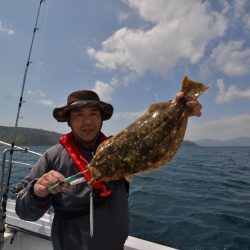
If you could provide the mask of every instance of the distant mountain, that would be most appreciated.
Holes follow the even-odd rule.
[[[188,140],[184,140],[182,144],[182,146],[201,146],[199,145],[194,142]]]
[[[53,145],[57,143],[61,134],[56,132],[49,131],[41,129],[37,129],[24,127],[18,127],[17,134],[16,145],[21,145],[44,146],[48,146]],[[242,137],[229,140],[220,140],[206,139],[198,140],[194,142],[187,140],[183,140],[182,146],[250,146],[250,137]],[[11,144],[14,129],[13,127],[4,126],[0,126],[0,140]]]
[[[16,144],[17,145],[22,145],[43,146],[48,146],[53,145],[57,143],[61,134],[54,132],[49,131],[40,129],[28,128],[24,127],[20,127],[17,129]],[[0,126],[0,140],[11,144],[14,131],[14,127]]]
[[[237,138],[228,140],[222,140],[204,139],[195,141],[195,143],[196,143],[201,146],[226,146],[224,147],[231,146],[250,146],[250,137],[241,137]]]
[[[25,127],[19,127],[17,131],[17,134],[16,145],[21,145],[42,146],[48,146],[53,145],[57,143],[61,134],[54,132],[49,131],[40,129],[29,128]],[[14,130],[14,127],[0,126],[0,140],[9,143],[11,143]],[[191,141],[185,140],[184,140],[182,144],[182,146],[201,146]]]

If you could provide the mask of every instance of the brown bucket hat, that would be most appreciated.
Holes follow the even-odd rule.
[[[100,101],[98,94],[93,91],[87,90],[80,90],[72,93],[68,96],[67,101],[67,105],[62,107],[58,107],[53,110],[53,115],[55,119],[59,122],[68,122],[69,116],[69,111],[75,108],[79,108],[85,106],[85,105],[90,106],[98,106],[101,111],[103,120],[106,120],[110,119],[113,113],[113,106],[110,104]]]

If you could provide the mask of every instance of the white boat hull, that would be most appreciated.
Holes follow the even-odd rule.
[[[37,221],[33,222],[21,220],[15,213],[15,201],[9,200],[7,204],[6,230],[5,235],[5,239],[2,244],[0,249],[9,250],[53,250],[50,238],[51,234],[51,225],[53,218],[53,214],[46,213],[42,218]],[[124,246],[124,250],[175,250],[172,248],[151,242],[133,237],[129,236]]]

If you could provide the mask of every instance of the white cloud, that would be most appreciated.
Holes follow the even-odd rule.
[[[185,139],[192,140],[196,140],[208,138],[211,139],[225,140],[248,135],[250,134],[250,114],[239,114],[241,115],[229,116],[221,117],[214,120],[204,122],[198,121],[195,124],[192,119],[189,122],[186,133]]]
[[[234,85],[230,85],[227,90],[225,87],[225,85],[222,79],[218,79],[217,82],[217,86],[219,90],[218,94],[216,98],[216,102],[218,103],[222,103],[229,102],[233,101],[237,99],[250,99],[250,88],[245,90],[240,90]]]
[[[102,101],[105,101],[110,102],[111,100],[111,96],[114,90],[114,88],[111,84],[105,83],[101,81],[96,81],[95,84],[95,88],[92,90],[99,94],[98,95]]]
[[[1,20],[0,23],[0,33],[7,33],[9,35],[14,35],[15,33],[16,32],[12,29],[7,28],[3,27]]]
[[[35,100],[35,103],[43,105],[43,106],[54,107],[53,102],[51,100],[45,99],[38,99],[40,100]]]
[[[250,48],[243,48],[244,42],[242,39],[237,41],[230,41],[227,43],[221,43],[215,48],[214,48],[210,57],[201,67],[202,73],[206,72],[210,72],[214,70],[217,70],[229,76],[243,76],[250,73]]]
[[[45,97],[46,95],[46,93],[40,90],[28,90],[27,93],[28,95],[34,98],[37,97]]]
[[[240,29],[238,28],[244,26],[244,32],[247,33],[250,31],[250,17],[247,4],[248,4],[249,1],[247,0],[236,0],[229,2],[231,1],[225,0],[221,0],[219,1],[222,6],[223,6],[223,10],[222,13],[226,16],[229,21],[229,26],[233,28]]]
[[[112,118],[112,119],[116,120],[123,119],[131,121],[131,122],[143,115],[146,111],[141,111],[143,112],[125,112],[115,113]]]
[[[32,101],[38,104],[49,107],[54,107],[53,101],[52,101],[48,99],[46,99],[47,94],[43,91],[39,90],[28,90],[27,92],[28,96],[32,99]]]
[[[227,1],[229,0],[219,0],[219,2],[222,6],[222,12],[225,16],[232,8],[231,4]]]
[[[235,18],[239,18],[242,17],[242,16],[245,12],[245,5],[247,1],[245,0],[235,0],[237,1],[233,1],[233,7]]]
[[[250,30],[250,15],[245,15],[243,19],[244,21],[245,27],[249,32]]]
[[[236,0],[229,2],[231,1],[225,0],[221,0],[219,1],[222,6],[222,13],[226,15],[227,15],[228,18],[230,22],[230,25],[233,26],[239,22],[239,24],[247,13],[246,9],[247,0]]]
[[[216,64],[222,71],[224,73],[230,76],[241,76],[246,74],[249,73],[250,67],[250,49],[248,48],[244,49],[243,47],[244,41],[240,40],[238,41],[230,41],[226,44],[223,43],[218,46],[213,52],[213,56]]]
[[[127,13],[121,12],[123,13],[119,13],[118,16],[118,21],[121,22],[122,22],[128,19],[129,17],[129,13]]]
[[[210,10],[207,2],[203,2],[196,0],[181,0],[177,1],[173,0],[151,0],[145,1],[133,0],[127,0],[126,2],[137,11],[143,20],[152,23],[153,27],[148,30],[137,30],[129,29],[125,27],[117,31],[110,37],[102,43],[102,47],[99,51],[92,48],[88,48],[87,52],[92,59],[96,60],[96,65],[101,68],[114,70],[120,67],[124,67],[139,74],[149,71],[156,73],[166,74],[170,70],[182,59],[188,59],[192,64],[196,63],[203,57],[205,49],[209,42],[217,38],[222,36],[227,28],[227,23],[223,15]]]

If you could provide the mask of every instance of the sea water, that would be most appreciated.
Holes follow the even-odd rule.
[[[131,186],[130,203],[131,219],[130,223],[131,227],[130,231],[132,235],[181,249],[250,249],[250,147],[182,147],[173,161],[165,167],[157,171],[136,177]]]
[[[130,235],[180,249],[205,249],[209,250],[226,249],[238,250],[250,249],[250,147],[199,147],[183,146],[178,152],[175,158],[166,166],[153,172],[136,176],[132,179],[129,198],[130,216]],[[12,185],[23,180],[22,179],[29,171],[26,167],[13,167],[13,176],[11,180]],[[20,153],[16,153],[13,160],[23,161],[27,159],[31,163],[35,163],[38,157]],[[45,147],[33,147],[34,151],[44,152]]]

